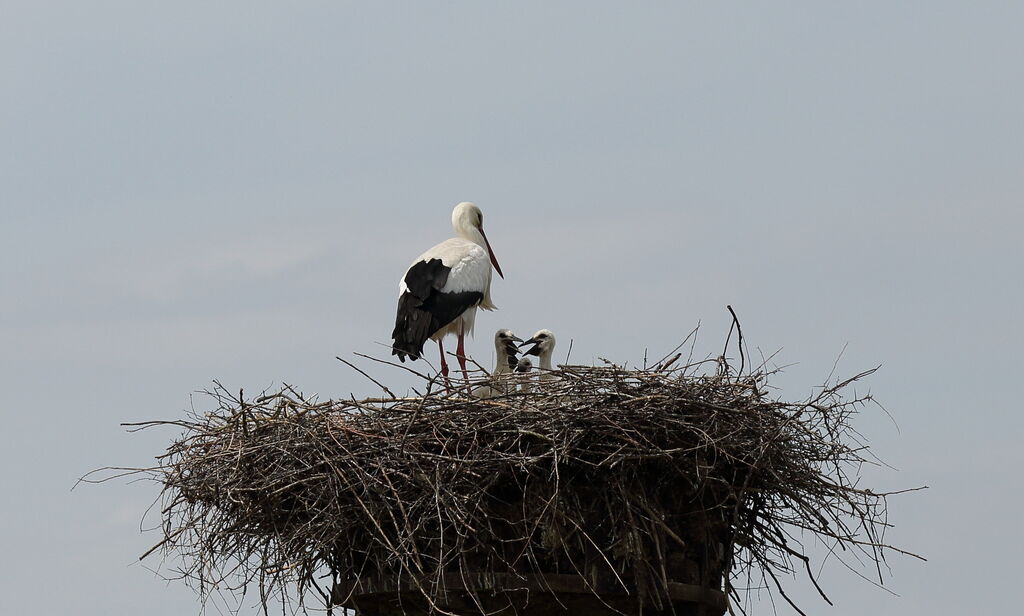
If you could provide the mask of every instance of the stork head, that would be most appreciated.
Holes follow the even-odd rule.
[[[522,339],[516,336],[511,330],[505,329],[500,329],[496,332],[494,340],[496,352],[500,358],[504,354],[510,369],[516,368],[516,360],[518,352],[517,342],[522,343]]]
[[[533,355],[538,356],[547,354],[548,356],[554,349],[556,341],[554,333],[547,329],[541,329],[535,333],[532,337],[521,344],[520,347],[530,344],[534,344],[534,346],[526,351],[524,355]]]
[[[510,329],[498,329],[495,335],[495,342],[496,346],[500,344],[503,346],[510,342],[518,342],[522,344],[523,340],[515,335]]]
[[[469,202],[460,202],[454,209],[452,213],[452,225],[457,235],[481,245],[486,248],[492,265],[499,276],[503,278],[503,274],[484,232],[482,211],[473,203]]]
[[[522,373],[530,372],[533,368],[533,364],[529,357],[524,356],[524,357],[519,358],[516,366],[513,372]]]
[[[452,213],[452,224],[457,232],[463,229],[476,228],[482,228],[483,218],[481,210],[472,202],[462,202],[456,205]]]

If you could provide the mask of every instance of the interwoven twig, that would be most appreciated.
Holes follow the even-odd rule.
[[[219,386],[208,392],[216,408],[182,421],[139,424],[179,426],[184,432],[146,473],[163,484],[162,549],[181,558],[183,575],[205,591],[258,584],[264,606],[270,597],[316,590],[327,600],[323,574],[342,580],[388,577],[412,582],[429,602],[435,599],[441,575],[453,573],[569,573],[597,583],[619,585],[647,605],[661,606],[671,580],[728,590],[740,606],[739,588],[759,577],[777,584],[779,575],[799,568],[815,579],[798,535],[808,533],[878,563],[885,557],[886,496],[857,486],[857,473],[869,455],[849,421],[868,396],[841,397],[849,385],[871,372],[826,386],[806,401],[784,402],[769,394],[767,370],[735,375],[722,360],[672,368],[670,363],[635,371],[615,366],[562,366],[550,379],[512,387],[506,396],[477,400],[457,389],[412,397],[319,401],[306,399],[289,387],[248,400]]]

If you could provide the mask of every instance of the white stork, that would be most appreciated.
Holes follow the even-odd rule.
[[[509,373],[514,371],[517,366],[517,362],[518,348],[516,343],[523,343],[523,340],[514,334],[511,330],[505,329],[501,329],[496,332],[494,341],[496,354],[496,363],[492,375]]]
[[[542,380],[549,380],[554,376],[549,373],[552,369],[552,365],[551,361],[556,342],[553,332],[547,329],[541,329],[535,333],[532,337],[520,345],[520,347],[530,344],[535,345],[524,353],[524,357],[530,355],[539,356],[539,367],[542,372],[539,378]]]
[[[532,370],[533,366],[532,362],[529,357],[524,356],[518,359],[517,364],[514,371],[516,373],[528,373]]]
[[[488,383],[474,388],[470,391],[472,395],[479,398],[492,398],[505,393],[505,383],[506,375],[518,369],[517,358],[518,351],[516,342],[523,343],[522,339],[518,337],[511,331],[507,329],[499,329],[496,333],[494,339],[496,362]]]
[[[524,356],[519,358],[514,371],[515,372],[515,376],[519,381],[518,390],[521,392],[525,392],[532,391],[533,387],[530,381],[531,377],[530,373],[534,367],[529,357]]]
[[[424,344],[428,338],[437,341],[440,353],[441,373],[447,380],[448,370],[442,342],[443,337],[449,334],[458,335],[457,356],[464,378],[468,379],[464,346],[464,335],[473,331],[477,306],[486,310],[496,309],[490,298],[491,266],[503,279],[503,274],[484,233],[482,212],[474,203],[462,202],[455,207],[452,214],[452,224],[457,237],[451,238],[431,248],[418,257],[407,270],[399,285],[400,290],[395,327],[392,336],[394,341],[392,351],[403,363],[406,357],[416,360],[422,355]]]

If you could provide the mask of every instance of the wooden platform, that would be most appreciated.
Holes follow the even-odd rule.
[[[618,586],[604,584],[595,589],[581,576],[556,574],[515,576],[507,574],[446,574],[441,581],[442,588],[432,591],[437,607],[461,616],[478,616],[484,613],[494,616],[544,616],[567,615],[608,616],[625,614],[632,616],[722,616],[727,609],[727,598],[721,591],[683,583],[669,583],[669,593],[672,605],[663,605],[661,609],[637,606],[637,601]],[[332,598],[335,605],[355,610],[359,616],[416,616],[429,614],[429,607],[421,592],[409,582],[378,578],[342,583],[335,587]],[[467,586],[476,589],[476,600],[466,590]]]

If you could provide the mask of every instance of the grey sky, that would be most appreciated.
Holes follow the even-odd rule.
[[[900,425],[869,408],[857,424],[896,471],[867,471],[873,488],[932,487],[891,501],[892,541],[929,557],[930,563],[892,558],[891,597],[832,562],[824,577],[836,608],[828,608],[802,580],[793,590],[814,612],[827,614],[1014,613],[1020,540],[1022,416],[1015,406],[1024,338],[1021,239],[1024,193],[1024,8],[1015,3],[703,3],[520,2],[497,9],[492,3],[267,3],[7,2],[0,5],[0,277],[0,353],[4,395],[0,530],[0,613],[195,613],[199,603],[185,586],[164,583],[134,560],[156,540],[136,530],[155,486],[117,484],[68,490],[82,472],[107,464],[148,464],[174,433],[123,434],[118,422],[177,417],[212,379],[253,391],[283,380],[326,397],[375,392],[332,357],[354,351],[386,354],[399,276],[413,256],[450,235],[449,213],[456,201],[473,200],[485,211],[489,237],[508,277],[492,289],[500,312],[481,315],[470,351],[487,364],[492,330],[553,328],[578,363],[599,357],[633,362],[670,348],[701,320],[700,353],[717,353],[728,324],[726,303],[738,310],[749,342],[792,365],[777,382],[783,395],[799,398],[823,378],[846,343],[839,371],[850,374],[882,363],[869,385]],[[374,374],[403,385],[404,376],[374,369]]]

